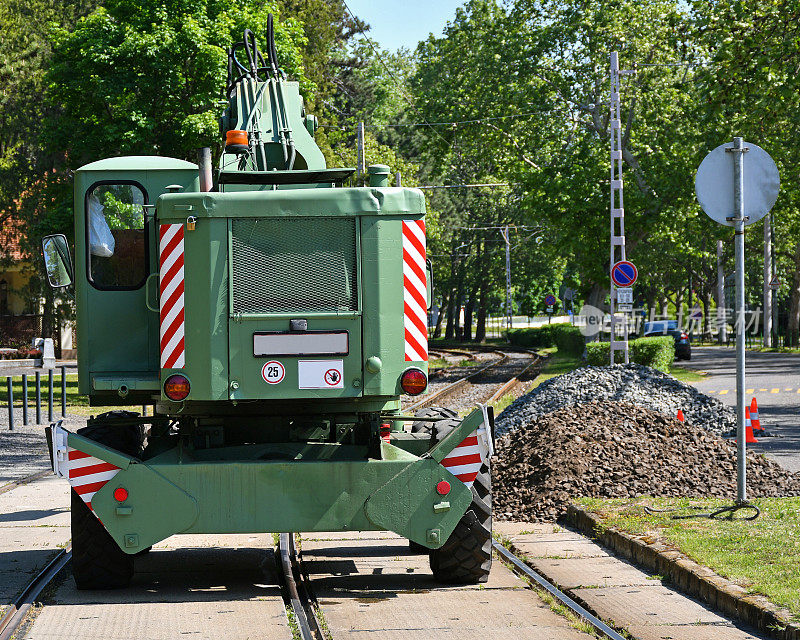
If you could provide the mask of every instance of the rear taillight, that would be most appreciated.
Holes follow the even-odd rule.
[[[427,389],[427,378],[424,372],[416,368],[412,368],[407,370],[402,374],[400,382],[403,390],[409,395],[418,395]]]
[[[186,377],[180,374],[173,374],[167,378],[164,384],[164,392],[168,399],[175,401],[182,401],[189,395],[190,389],[190,382]]]
[[[681,339],[686,340],[687,340],[689,336],[685,333],[681,333]]]

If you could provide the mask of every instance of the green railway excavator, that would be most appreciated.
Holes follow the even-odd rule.
[[[214,178],[209,153],[201,154],[199,165],[166,157],[114,157],[83,166],[74,174],[75,256],[74,267],[65,235],[51,235],[42,240],[47,274],[53,287],[75,286],[77,317],[79,389],[97,407],[153,405],[152,416],[121,410],[102,412],[73,434],[57,422],[47,430],[54,472],[71,483],[73,573],[79,589],[123,587],[132,579],[135,556],[175,533],[207,533],[390,530],[428,551],[435,579],[451,583],[485,582],[491,564],[491,504],[489,462],[492,446],[492,415],[480,405],[462,420],[448,408],[424,409],[418,417],[403,415],[399,397],[423,393],[427,386],[427,316],[430,276],[425,254],[425,201],[419,189],[390,187],[388,166],[370,166],[367,186],[343,186],[355,169],[328,168],[314,138],[317,120],[305,111],[297,82],[287,81],[277,62],[270,19],[266,61],[249,31],[229,52],[226,110],[220,121],[226,143]]]

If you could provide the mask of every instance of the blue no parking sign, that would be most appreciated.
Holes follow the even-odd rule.
[[[611,270],[611,278],[615,285],[619,287],[630,287],[636,282],[638,275],[638,270],[632,262],[624,260],[614,264]]]

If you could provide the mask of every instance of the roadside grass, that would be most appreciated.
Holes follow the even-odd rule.
[[[705,513],[731,503],[720,499],[656,498],[641,497],[633,500],[581,498],[575,501],[601,517],[605,526],[634,534],[656,537],[671,544],[698,563],[708,566],[718,574],[733,581],[753,593],[764,595],[772,602],[789,609],[796,620],[800,620],[800,498],[760,498],[752,501],[761,511],[760,517],[753,521],[701,518],[685,520],[672,520],[673,512],[650,514],[643,512],[644,504],[659,509],[676,510],[682,514]]]
[[[499,416],[517,397],[512,394],[506,394],[500,398],[493,404],[495,416]]]
[[[708,373],[704,371],[693,370],[679,365],[671,365],[669,373],[678,380],[685,382],[696,382],[704,380],[708,378]]]
[[[764,347],[750,347],[746,350],[750,351],[766,353],[777,353],[796,354],[800,353],[800,347],[772,347],[768,348]]]
[[[538,351],[549,356],[541,372],[534,382],[530,389],[534,389],[543,382],[549,379],[569,372],[577,368],[585,366],[580,357],[567,355],[560,353],[554,348],[540,349]]]

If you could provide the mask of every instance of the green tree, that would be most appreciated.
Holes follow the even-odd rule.
[[[68,165],[77,167],[89,160],[116,155],[157,154],[187,158],[194,157],[195,149],[202,146],[220,147],[218,121],[225,78],[226,48],[242,37],[243,30],[249,27],[264,44],[268,12],[278,12],[275,5],[247,1],[177,0],[166,4],[160,0],[112,0],[77,23],[75,30],[57,29],[53,35],[54,62],[47,75],[47,99],[58,111],[48,126],[47,147],[65,151]],[[304,75],[300,51],[306,40],[300,23],[292,18],[276,21],[275,36],[280,63],[289,76],[299,81],[303,92],[311,94],[314,88]]]

